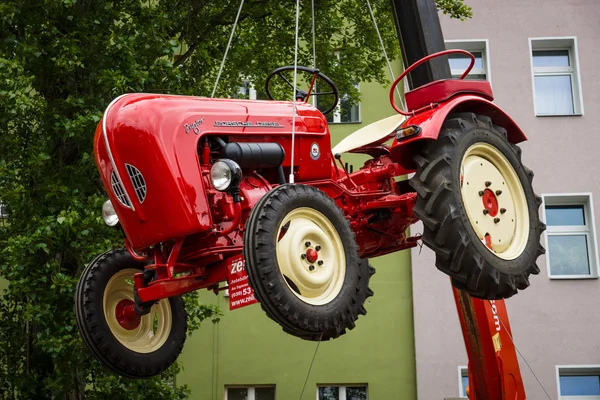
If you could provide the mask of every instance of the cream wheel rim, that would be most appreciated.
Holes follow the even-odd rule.
[[[133,329],[126,329],[120,324],[116,313],[117,307],[124,300],[134,302],[133,289],[133,275],[141,271],[136,269],[124,269],[115,274],[108,282],[105,289],[103,299],[104,315],[109,328],[116,339],[124,346],[130,350],[139,353],[151,353],[162,347],[168,339],[172,326],[172,312],[168,299],[163,299],[151,307],[150,313],[140,317],[139,325]]]
[[[346,273],[346,261],[343,243],[336,229],[327,217],[312,208],[302,207],[294,210],[287,214],[277,229],[276,256],[280,271],[292,292],[303,301],[312,305],[326,305],[336,298],[342,288]]]
[[[461,165],[461,195],[469,221],[479,238],[494,255],[506,260],[513,260],[521,255],[527,244],[529,228],[529,213],[526,196],[523,188],[515,170],[505,156],[495,147],[487,143],[480,142],[469,147],[463,157]]]

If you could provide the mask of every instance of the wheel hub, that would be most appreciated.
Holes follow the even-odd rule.
[[[487,210],[490,217],[495,217],[498,213],[498,200],[495,195],[493,191],[489,189],[485,189],[482,197],[483,207]]]
[[[148,314],[140,316],[135,313],[133,295],[133,276],[140,270],[132,269],[124,269],[113,275],[104,289],[103,306],[105,319],[111,332],[120,343],[130,350],[139,353],[150,353],[162,347],[169,337],[172,326],[172,314],[169,299],[163,299],[153,306]]]
[[[309,263],[314,264],[318,259],[318,253],[315,249],[309,248],[306,252],[306,258]]]
[[[282,222],[279,229],[278,240],[276,247],[277,259],[281,273],[296,296],[309,304],[318,305],[326,304],[335,298],[341,290],[345,275],[346,263],[343,244],[339,235],[330,221],[322,213],[310,208],[298,208],[289,213]],[[284,232],[282,227],[286,227]]]
[[[499,257],[505,259],[513,259],[519,256],[525,247],[528,234],[529,223],[527,203],[523,189],[514,169],[503,154],[496,148],[486,143],[478,143],[471,146],[466,152],[462,161],[461,170],[461,193],[464,206],[470,223],[478,237],[487,248]]]
[[[139,325],[141,321],[141,316],[135,312],[135,305],[133,301],[125,299],[118,302],[115,311],[115,315],[119,324],[126,330],[132,330],[136,329]]]

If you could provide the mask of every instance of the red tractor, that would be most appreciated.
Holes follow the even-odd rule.
[[[332,81],[317,70],[297,66],[297,72],[312,74],[308,91],[296,90],[296,101],[235,100],[150,94],[128,94],[115,99],[106,110],[94,138],[96,162],[109,198],[102,211],[107,224],[123,228],[126,249],[111,250],[94,258],[82,275],[76,291],[76,323],[89,350],[107,367],[124,376],[139,378],[155,376],[174,362],[183,348],[187,326],[182,294],[202,288],[218,291],[235,270],[246,269],[251,288],[266,314],[290,334],[311,341],[335,339],[353,327],[370,295],[369,280],[375,271],[367,259],[417,246],[420,239],[437,254],[436,267],[451,277],[452,285],[478,299],[506,299],[529,286],[529,276],[539,272],[535,259],[544,252],[539,240],[544,227],[537,215],[541,201],[532,188],[533,173],[522,165],[518,143],[527,139],[515,122],[495,104],[489,82],[463,79],[473,66],[473,55],[458,49],[430,55],[407,69],[393,84],[389,96],[393,107],[399,114],[366,126],[331,148],[326,114],[338,103],[338,92]],[[405,93],[407,112],[394,104],[394,89],[406,74],[426,60],[455,51],[471,56],[471,65],[460,79],[437,81]],[[361,153],[370,158],[354,172],[341,161],[342,153]],[[313,96],[333,96],[332,107],[322,112],[307,102]],[[282,67],[267,77],[267,93],[271,99],[270,82],[295,67]],[[423,223],[423,235],[408,236],[407,229],[420,219]]]

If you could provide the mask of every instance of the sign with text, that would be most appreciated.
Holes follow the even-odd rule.
[[[245,262],[244,258],[240,255],[229,259],[228,266],[228,285],[230,310],[232,310],[257,303],[253,290],[250,286],[248,280],[248,275],[246,274],[244,266]]]

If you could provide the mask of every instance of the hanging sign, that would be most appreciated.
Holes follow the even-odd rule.
[[[253,290],[250,286],[248,280],[248,275],[246,274],[244,266],[245,262],[244,257],[240,255],[230,258],[227,264],[228,272],[228,280],[229,302],[230,310],[232,310],[257,303]]]

